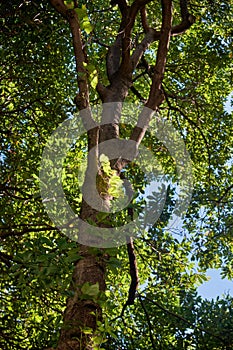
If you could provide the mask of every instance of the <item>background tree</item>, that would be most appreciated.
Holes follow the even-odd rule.
[[[1,99],[3,116],[1,120],[1,182],[2,200],[0,260],[2,264],[2,327],[0,344],[7,349],[40,349],[53,346],[59,349],[117,348],[126,349],[189,349],[202,348],[231,349],[232,328],[228,323],[232,309],[232,298],[210,303],[200,300],[195,293],[196,284],[204,279],[204,271],[209,267],[221,267],[223,276],[232,277],[232,118],[223,108],[223,103],[230,92],[232,80],[231,59],[232,29],[231,2],[204,1],[201,5],[195,1],[186,2],[156,1],[77,2],[56,0],[50,2],[17,1],[0,4],[3,21],[2,40],[5,54],[1,56]],[[63,185],[67,196],[74,209],[84,219],[90,219],[97,224],[99,214],[85,203],[78,188],[77,173],[89,149],[108,139],[122,137],[141,142],[153,152],[174,183],[176,179],[172,159],[164,145],[146,131],[147,125],[143,128],[120,124],[122,101],[139,103],[159,112],[161,117],[171,121],[180,133],[192,158],[195,178],[195,187],[191,204],[182,227],[171,233],[168,225],[175,199],[175,186],[170,186],[164,211],[156,225],[134,242],[140,283],[134,304],[127,305],[128,293],[131,280],[126,245],[118,248],[101,250],[77,244],[61,233],[48,218],[40,197],[38,175],[42,151],[49,136],[57,126],[74,112],[98,103],[118,102],[112,112],[115,121],[100,128],[95,128],[79,139],[67,155]],[[114,167],[119,174],[125,166],[125,174],[139,194],[133,205],[135,211],[141,208],[140,196],[149,181],[134,163],[128,164],[118,161]],[[112,201],[111,194],[102,197],[106,207]],[[225,315],[215,324],[216,312]],[[127,220],[127,213],[123,213],[119,220]]]

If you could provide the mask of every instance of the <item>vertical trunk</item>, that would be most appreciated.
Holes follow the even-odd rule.
[[[106,265],[108,257],[103,248],[92,249],[94,247],[102,245],[96,240],[101,239],[92,234],[91,229],[87,229],[85,223],[81,223],[79,227],[79,242],[84,243],[79,245],[81,259],[76,262],[72,278],[72,283],[70,289],[73,295],[68,298],[63,320],[63,326],[60,335],[57,350],[90,350],[94,348],[93,336],[97,330],[97,322],[102,319],[102,311],[97,299],[105,290],[105,279]],[[95,151],[88,154],[88,162],[83,189],[83,198],[80,216],[84,222],[87,220],[98,227],[106,227],[106,225],[99,223],[97,216],[98,212],[104,209],[105,211],[109,209],[111,198],[104,190],[104,195],[101,195],[101,206],[98,206],[99,211],[91,207],[91,203],[95,200],[93,193],[97,186],[96,175],[101,176],[98,166],[99,148],[98,144],[107,140],[118,137],[118,125],[121,112],[121,103],[104,104],[102,118],[102,123],[107,123],[101,128],[92,129],[88,133],[88,149],[89,151],[95,147]],[[99,291],[98,295],[91,297],[83,288],[95,285]],[[100,195],[101,190],[97,188]],[[95,231],[95,226],[93,226],[93,231]]]
[[[73,292],[73,296],[68,299],[66,309],[64,315],[63,329],[62,329],[58,345],[57,350],[89,350],[93,349],[93,343],[92,338],[97,326],[97,320],[101,320],[101,307],[99,306],[97,298],[91,298],[84,294],[81,288],[86,282],[90,285],[98,284],[100,292],[104,292],[105,288],[105,269],[106,265],[105,258],[103,253],[97,256],[90,247],[80,245],[80,254],[82,258],[76,263],[72,278],[72,285],[71,289]]]
[[[76,262],[72,277],[71,288],[72,296],[68,298],[63,320],[63,325],[58,343],[57,350],[92,350],[94,345],[92,338],[97,328],[97,321],[102,319],[102,312],[98,300],[100,296],[105,290],[105,276],[107,257],[103,249],[94,249],[91,246],[93,238],[93,245],[96,245],[96,238],[91,236],[91,232],[87,232],[85,225],[81,224],[79,228],[79,236],[81,241],[87,241],[88,245],[79,244],[79,252],[81,259]],[[81,217],[83,221],[88,218],[96,221],[97,211],[92,208],[83,200],[82,205]],[[96,289],[96,293],[93,294],[88,292],[88,288],[95,285]]]

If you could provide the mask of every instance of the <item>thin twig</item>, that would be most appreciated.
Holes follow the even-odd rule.
[[[146,309],[142,299],[141,295],[139,295],[139,298],[141,305],[146,317],[149,330],[151,344],[153,349],[156,350],[156,348],[154,342],[153,333],[153,329],[150,321],[150,317]]]
[[[150,302],[166,313],[169,314],[174,317],[177,318],[185,323],[186,323],[193,328],[195,328],[210,335],[215,338],[223,342],[225,341],[222,338],[207,330],[206,329],[196,325],[194,327],[193,323],[182,316],[174,312],[169,310],[161,305],[157,302],[153,300],[152,300],[146,296],[144,296],[142,297]],[[139,300],[142,296],[140,295],[139,295]]]

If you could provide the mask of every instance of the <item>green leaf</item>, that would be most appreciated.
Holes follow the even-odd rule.
[[[88,283],[86,283],[82,286],[81,290],[83,294],[89,296],[93,298],[97,298],[97,295],[98,297],[100,291],[99,290],[99,285],[98,283],[94,284],[91,284],[87,282]]]

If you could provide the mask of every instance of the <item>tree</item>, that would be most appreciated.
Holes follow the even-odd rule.
[[[230,92],[232,73],[230,67],[232,26],[231,3],[206,1],[200,5],[197,1],[163,2],[148,1],[84,2],[53,0],[50,2],[10,2],[2,5],[4,25],[2,34],[5,52],[1,71],[2,85],[2,154],[1,158],[3,203],[1,229],[2,246],[0,253],[5,281],[2,292],[3,306],[2,346],[9,349],[28,348],[37,349],[52,345],[58,349],[90,349],[101,348],[141,349],[198,348],[200,342],[212,348],[216,336],[204,323],[192,334],[188,330],[196,325],[195,311],[187,313],[186,300],[194,304],[198,302],[194,292],[196,283],[204,279],[204,271],[209,267],[221,267],[224,276],[232,277],[232,186],[231,159],[232,141],[231,117],[223,108],[223,103]],[[86,231],[85,224],[78,227],[78,244],[64,234],[70,227],[70,222],[59,232],[55,224],[49,219],[40,197],[40,190],[38,177],[42,152],[48,138],[61,122],[72,119],[71,114],[78,110],[84,123],[93,126],[71,146],[64,163],[63,188],[72,207],[84,222],[106,230],[129,223],[144,206],[143,192],[150,181],[134,160],[141,143],[157,158],[167,175],[168,189],[163,212],[158,221],[134,241],[126,235],[126,244],[119,247],[103,248],[100,238]],[[178,234],[185,233],[178,239],[169,229],[169,220],[176,205],[175,185],[178,179],[169,149],[152,132],[159,118],[171,121],[184,141],[193,163],[195,185],[191,204],[181,227],[177,229]],[[133,140],[129,160],[121,156],[109,160],[102,150],[101,143],[118,138]],[[97,187],[102,203],[101,210],[92,207],[78,188],[78,174],[88,151],[88,164],[83,188],[86,195],[93,193],[95,185],[89,178],[90,173],[97,174]],[[116,197],[121,197],[123,176],[129,180],[137,193],[128,206],[118,214],[108,212]],[[123,101],[134,102],[134,106],[141,104],[138,126],[130,125],[124,117]],[[220,325],[218,332],[219,350],[231,346],[228,340],[230,332],[223,336],[224,327]],[[102,122],[100,128],[90,107],[102,103]],[[41,185],[49,195],[56,179],[56,170],[47,177],[49,183]],[[155,190],[150,199],[151,205],[159,203],[159,197]],[[233,299],[229,298],[221,304],[223,312],[226,304],[231,305]],[[64,137],[54,145],[61,148]],[[123,189],[129,197],[133,188]],[[199,263],[198,271],[189,258]],[[148,168],[148,160],[142,159],[143,166]],[[63,207],[56,209],[63,216]],[[203,331],[210,339],[201,336]],[[152,126],[147,133],[150,121]]]

